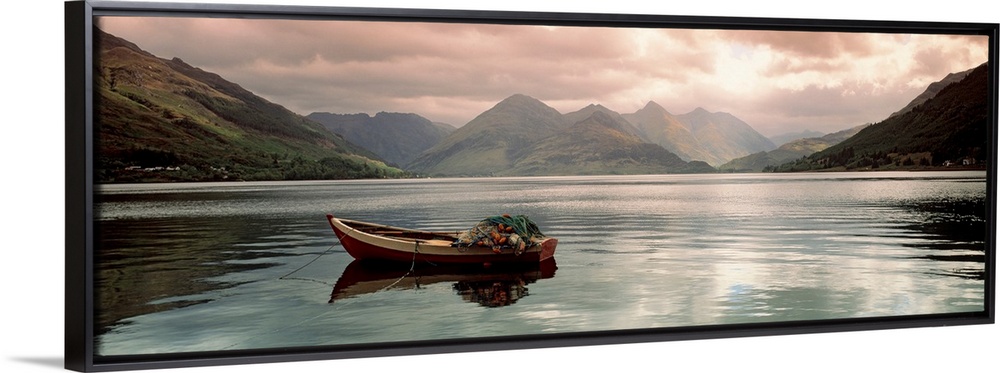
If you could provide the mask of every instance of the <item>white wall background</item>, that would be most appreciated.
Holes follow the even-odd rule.
[[[63,4],[61,0],[22,0],[4,3],[0,51],[2,108],[0,141],[3,202],[0,206],[0,251],[0,272],[3,286],[0,322],[0,370],[7,372],[53,372],[62,370],[63,260]],[[1000,326],[976,326],[657,343],[454,354],[179,369],[175,372],[356,372],[506,372],[512,370],[544,372],[601,371],[647,371],[714,372],[718,371],[819,372],[932,372],[997,371],[1000,366],[994,346],[1000,339]],[[987,0],[911,1],[884,5],[873,1],[847,0],[820,2],[768,0],[705,0],[663,3],[651,0],[579,1],[511,0],[475,3],[455,0],[353,0],[331,1],[307,0],[223,0],[240,3],[509,10],[536,11],[851,19],[875,19],[925,21],[1000,22],[999,8]]]

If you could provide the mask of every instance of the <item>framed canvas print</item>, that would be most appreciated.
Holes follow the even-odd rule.
[[[819,20],[628,14],[406,9],[302,6],[72,1],[66,3],[66,367],[81,372],[543,348],[994,323],[997,88],[996,23]]]

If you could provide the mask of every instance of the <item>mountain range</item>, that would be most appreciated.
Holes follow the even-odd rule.
[[[702,161],[687,161],[659,145],[651,142],[649,135],[622,115],[601,105],[593,104],[576,111],[563,114],[539,100],[523,94],[515,94],[503,100],[451,134],[438,144],[422,154],[406,167],[410,171],[426,174],[451,176],[470,175],[561,175],[715,172],[714,168]]]
[[[881,123],[859,125],[829,134],[807,131],[785,134],[768,140],[739,118],[727,113],[712,113],[700,107],[686,114],[674,115],[652,100],[635,113],[620,114],[599,104],[593,104],[574,112],[563,114],[532,97],[516,94],[504,100],[414,158],[405,168],[414,172],[436,175],[537,175],[705,172],[752,172],[826,168],[828,164],[803,166],[806,158],[840,144],[868,144],[861,148],[884,159],[838,166],[854,168],[862,164],[896,162],[899,166],[908,165],[931,164],[933,159],[981,157],[985,145],[968,135],[974,133],[985,136],[980,126],[970,124],[983,114],[982,103],[964,104],[963,100],[982,100],[983,95],[948,99],[956,93],[941,94],[984,67],[951,74],[940,81],[930,84],[925,91]],[[912,113],[936,107],[948,112],[953,118],[943,118],[939,112],[932,118],[926,113],[918,115]],[[869,127],[893,129],[889,131],[869,130]],[[908,153],[900,153],[899,145]],[[894,144],[887,147],[873,144]],[[978,81],[984,87],[988,82]]]
[[[380,112],[373,116],[364,113],[354,114],[340,114],[321,112],[314,112],[305,117],[321,124],[329,130],[342,136],[349,141],[371,151],[394,165],[405,165],[413,161],[416,156],[429,149],[442,140],[457,128],[446,124],[433,122],[417,114]]]
[[[651,142],[662,146],[686,160],[700,160],[716,166],[734,158],[761,151],[771,150],[775,148],[774,144],[743,121],[728,113],[713,113],[699,107],[688,113],[674,116],[657,103],[650,101],[641,109],[624,117],[641,129]]]
[[[99,63],[95,64],[95,181],[104,183],[115,182],[311,179],[393,177],[406,175],[401,169],[388,166],[375,154],[327,130],[317,123],[294,113],[210,72],[194,67],[177,58],[163,59],[146,52],[133,43],[96,29],[95,40]]]
[[[682,172],[712,172],[705,165],[717,165],[735,157],[776,148],[774,144],[743,121],[727,113],[712,113],[700,108],[686,114],[675,116],[653,101],[635,113],[621,114],[599,104],[592,104],[579,110],[564,114],[536,99],[522,94],[513,94],[458,129],[445,132],[418,114],[378,113],[373,117],[366,114],[313,113],[307,116],[351,141],[367,148],[380,156],[413,172],[442,176],[477,175],[560,175],[564,174]],[[578,143],[596,132],[604,132],[609,138],[599,141],[590,141],[590,145]],[[647,145],[658,145],[680,160],[650,154],[662,151]],[[605,116],[578,126],[600,111]],[[617,147],[638,153],[603,151]],[[596,123],[606,124],[598,131],[590,125]],[[603,154],[607,159],[596,159],[594,154]],[[557,141],[549,136],[567,137]],[[583,151],[586,146],[591,146],[590,152]]]

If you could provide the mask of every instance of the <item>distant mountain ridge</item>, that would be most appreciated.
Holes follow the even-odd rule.
[[[869,124],[865,124],[817,137],[802,138],[788,142],[771,151],[764,151],[734,159],[718,167],[721,172],[760,172],[797,159],[816,153],[845,140],[856,134]]]
[[[688,113],[674,116],[657,103],[651,101],[636,113],[623,115],[644,132],[649,140],[677,154],[686,160],[700,160],[717,166],[734,158],[757,152],[775,149],[775,145],[749,125],[733,115],[722,112],[711,112],[699,107]]]
[[[608,118],[605,119],[613,121],[617,130],[636,137],[643,141],[650,142],[645,133],[638,128],[624,116],[600,104],[591,104],[577,111],[564,114],[564,122],[569,124],[578,123],[589,118],[594,114],[598,112],[605,114]]]
[[[378,156],[330,132],[318,124],[264,99],[216,74],[191,66],[178,58],[163,59],[146,52],[131,42],[95,29],[95,52],[99,57],[95,69],[95,165],[97,182],[325,179],[391,177],[405,175],[401,169],[387,166]]]
[[[538,140],[556,133],[564,126],[563,115],[556,110],[533,98],[518,93],[503,100],[453,132],[439,143],[419,156],[405,168],[425,174],[456,175],[491,175],[510,171],[517,157]]]
[[[721,157],[714,154],[704,147],[690,130],[690,124],[684,123],[657,103],[650,101],[641,109],[634,113],[623,116],[641,130],[652,143],[658,144],[686,160],[701,160],[711,163],[719,162]]]
[[[538,142],[525,152],[526,155],[520,158],[512,166],[518,175],[547,175],[636,174],[712,172],[716,170],[703,162],[687,162],[660,146],[647,142],[626,122],[603,110],[594,110],[589,116]]]
[[[731,114],[722,112],[710,112],[700,107],[690,112],[676,117],[688,127],[700,144],[716,157],[712,164],[718,164],[739,157],[759,151],[767,151],[777,148],[771,141],[759,133],[746,123]]]
[[[405,167],[414,172],[445,175],[512,174],[545,172],[555,174],[571,173],[569,164],[564,164],[564,170],[556,170],[550,160],[567,158],[553,154],[558,148],[542,150],[535,145],[542,143],[576,149],[565,140],[543,139],[557,134],[570,138],[579,137],[579,130],[595,131],[592,126],[576,125],[591,120],[607,125],[614,124],[615,130],[611,137],[623,142],[620,147],[639,151],[630,155],[646,161],[630,162],[619,158],[622,168],[616,169],[610,162],[603,165],[607,173],[698,172],[713,172],[712,164],[721,164],[735,156],[743,156],[757,151],[774,149],[775,145],[743,121],[727,113],[712,113],[700,108],[687,114],[674,116],[652,101],[635,113],[621,114],[599,104],[591,104],[579,110],[563,114],[534,98],[521,94],[515,94],[505,99],[450,135],[440,143],[418,157]],[[652,148],[630,148],[636,138],[642,143],[659,146],[679,159],[682,163],[652,155]],[[654,159],[663,162],[658,169],[646,163]],[[599,168],[595,163],[582,172],[596,173]],[[527,165],[523,161],[530,159],[531,168],[516,169]],[[542,167],[539,162],[548,159],[550,165]],[[603,113],[601,118],[591,118],[597,113]],[[600,146],[608,146],[607,141],[602,141]]]
[[[716,170],[703,162],[686,162],[660,146],[647,142],[644,133],[621,115],[603,106],[594,104],[564,115],[535,98],[515,93],[454,132],[436,146],[421,155],[406,168],[417,172],[435,175],[542,175],[712,172]]]
[[[827,134],[821,132],[810,130],[801,130],[803,131],[785,133],[778,135],[768,137],[771,142],[780,148],[783,145],[796,140],[814,138],[821,137]]]
[[[393,164],[401,166],[412,162],[418,155],[434,146],[456,129],[447,125],[432,122],[425,118],[413,113],[398,113],[380,112],[372,116],[365,114],[337,114],[321,112],[315,112],[305,116],[319,123],[329,130],[344,137],[349,141],[367,149]]]

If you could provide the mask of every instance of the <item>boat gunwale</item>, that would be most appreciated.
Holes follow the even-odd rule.
[[[427,242],[429,246],[444,247],[443,245],[438,245],[428,242],[432,240],[425,240],[418,238],[396,237],[392,235],[383,235],[375,234],[361,230],[352,225],[352,224],[372,227],[382,229],[420,234],[426,234],[431,236],[444,238],[447,237],[453,240],[457,239],[457,230],[455,236],[451,236],[437,232],[431,232],[414,229],[391,226],[348,219],[341,219],[334,216],[330,219],[339,221],[342,225],[351,231],[344,231],[344,235],[351,235],[352,232],[379,240],[388,240],[400,243],[411,244],[417,241]],[[450,244],[446,246],[451,247]]]

